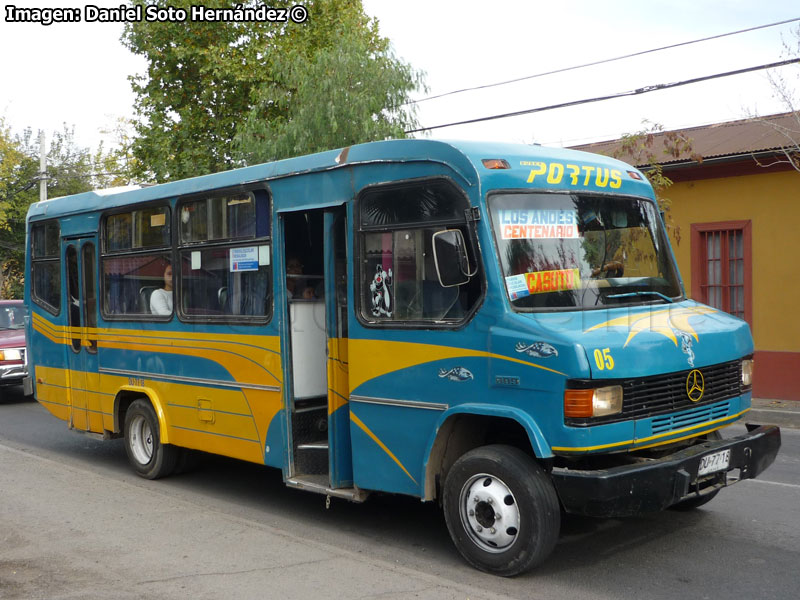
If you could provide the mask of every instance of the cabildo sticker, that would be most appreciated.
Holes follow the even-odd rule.
[[[580,237],[577,224],[577,211],[573,210],[543,209],[509,209],[499,211],[502,239],[575,239]]]
[[[579,269],[573,269],[542,271],[522,274],[506,277],[506,285],[510,296],[512,300],[535,294],[580,289],[581,283]]]

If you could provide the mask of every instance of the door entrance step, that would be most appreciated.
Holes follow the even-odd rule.
[[[333,497],[343,498],[357,503],[364,502],[369,495],[368,491],[362,490],[356,487],[344,488],[331,488],[329,484],[329,479],[328,475],[300,474],[286,480],[286,486],[327,495]]]
[[[319,442],[312,442],[308,443],[298,444],[297,449],[300,450],[328,450],[329,446],[328,441],[321,441]]]

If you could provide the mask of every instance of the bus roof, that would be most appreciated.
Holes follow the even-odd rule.
[[[432,161],[446,164],[460,174],[468,185],[476,185],[478,181],[491,182],[491,187],[522,188],[545,187],[549,189],[577,189],[569,184],[572,168],[584,169],[576,180],[581,190],[593,190],[600,181],[592,175],[598,168],[625,174],[624,190],[600,189],[596,191],[615,191],[653,197],[645,178],[634,168],[616,159],[574,150],[520,144],[412,139],[363,143],[345,148],[267,163],[146,187],[130,186],[87,192],[34,203],[29,207],[28,218],[61,216],[96,210],[105,210],[138,202],[183,196],[302,174],[318,172],[361,164],[388,162],[411,162]],[[485,159],[504,159],[509,167],[499,170],[487,169],[481,162]],[[540,169],[545,168],[536,186],[530,184],[531,171]],[[561,166],[548,173],[553,163]],[[592,176],[587,175],[587,169],[591,170]],[[559,182],[553,178],[560,174]]]

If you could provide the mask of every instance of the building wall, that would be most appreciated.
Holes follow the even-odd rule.
[[[693,299],[700,291],[692,289],[691,224],[730,221],[751,221],[752,251],[752,329],[756,351],[756,365],[754,391],[756,397],[800,400],[800,245],[800,173],[793,171],[779,172],[677,182],[665,193],[672,200],[671,221],[680,228],[678,241],[673,233],[671,239],[687,293]]]

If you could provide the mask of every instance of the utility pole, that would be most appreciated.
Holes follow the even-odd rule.
[[[40,156],[40,172],[39,201],[43,201],[47,200],[47,189],[46,185],[47,177],[47,165],[45,145],[45,133],[42,129],[39,134]]]

